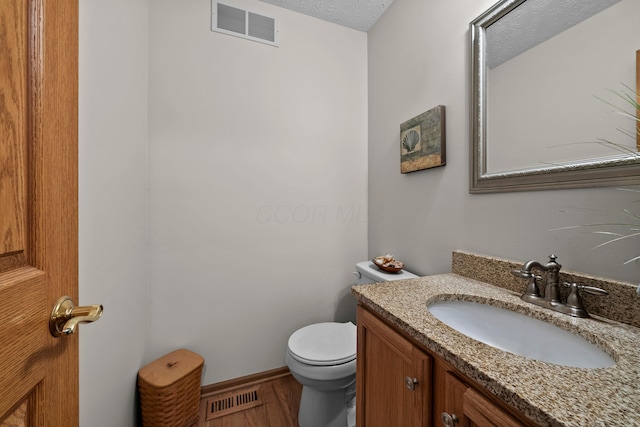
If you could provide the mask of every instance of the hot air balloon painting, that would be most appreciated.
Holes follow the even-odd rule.
[[[401,124],[400,129],[401,167],[401,173],[407,173],[436,167],[445,165],[445,106],[439,105]]]

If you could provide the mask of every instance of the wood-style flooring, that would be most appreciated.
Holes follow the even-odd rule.
[[[206,421],[206,409],[207,396],[203,394],[201,401],[200,422],[197,427],[298,427],[297,417],[302,387],[291,375],[287,375],[257,383],[262,401],[261,405],[238,412]],[[235,388],[242,390],[241,386]]]

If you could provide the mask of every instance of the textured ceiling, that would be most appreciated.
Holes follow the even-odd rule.
[[[368,31],[394,0],[261,0],[267,3],[282,7],[331,22],[358,30],[363,31]]]

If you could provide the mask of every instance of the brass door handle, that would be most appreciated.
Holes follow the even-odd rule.
[[[63,295],[56,303],[53,308],[49,322],[50,333],[55,337],[63,335],[69,335],[75,333],[78,324],[83,323],[89,323],[97,320],[102,316],[103,310],[103,305],[80,306],[76,306],[70,297]]]

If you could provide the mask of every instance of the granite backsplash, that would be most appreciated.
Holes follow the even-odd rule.
[[[584,303],[588,313],[635,326],[640,328],[640,297],[637,293],[637,285],[567,270],[560,270],[560,282],[574,282],[579,284],[601,288],[610,293],[606,296],[583,295]],[[516,261],[455,250],[452,255],[452,273],[484,282],[519,293],[523,292],[527,283],[526,279],[520,278],[511,274],[512,270],[522,268],[524,261]],[[569,290],[561,286],[561,290],[565,299]],[[543,263],[547,260],[538,260]]]

